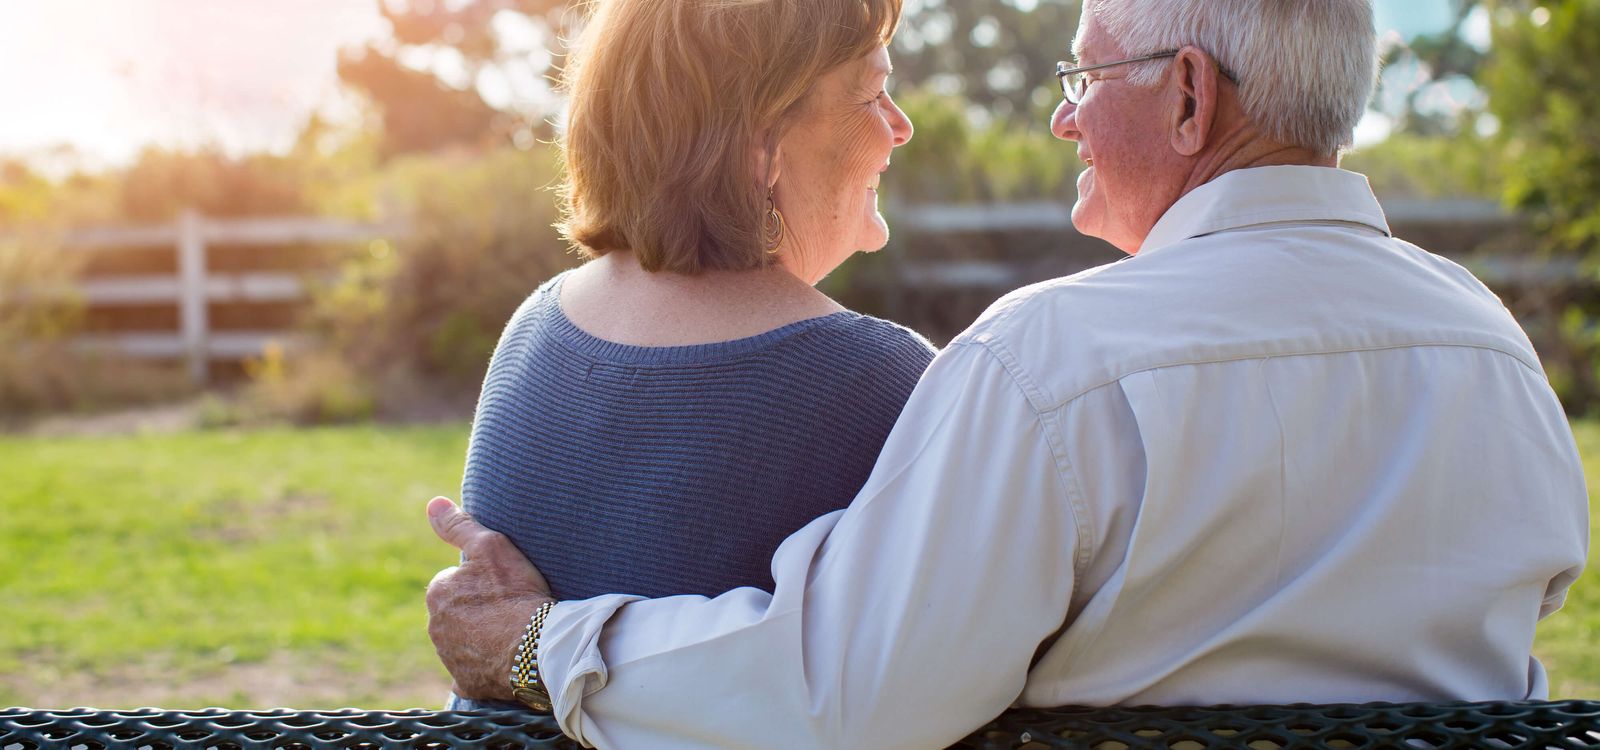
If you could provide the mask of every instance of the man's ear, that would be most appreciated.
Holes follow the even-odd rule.
[[[1169,103],[1170,131],[1173,149],[1184,156],[1193,156],[1205,148],[1211,137],[1216,118],[1219,96],[1219,68],[1209,54],[1196,47],[1189,46],[1181,49],[1172,63],[1169,74],[1174,77],[1176,85],[1171,87],[1172,99]]]

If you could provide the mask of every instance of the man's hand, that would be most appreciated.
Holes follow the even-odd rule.
[[[438,536],[466,554],[462,565],[441,570],[427,587],[426,600],[429,613],[429,633],[439,658],[454,679],[453,691],[462,698],[512,700],[509,678],[513,653],[535,608],[552,599],[547,582],[506,536],[483,527],[447,498],[436,497],[427,504],[429,522]]]

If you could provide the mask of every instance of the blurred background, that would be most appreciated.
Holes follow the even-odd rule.
[[[474,397],[502,324],[533,287],[578,260],[553,231],[560,99],[550,83],[582,13],[560,0],[0,0],[0,405],[0,706],[438,706],[448,685],[423,634],[422,586],[454,556],[428,533],[420,507],[429,496],[456,494]],[[1600,0],[1376,0],[1385,70],[1346,167],[1369,175],[1398,235],[1469,266],[1498,292],[1529,332],[1569,413],[1586,459],[1600,454],[1600,324]],[[943,344],[1006,290],[1120,258],[1117,251],[1070,228],[1077,150],[1049,136],[1048,117],[1060,98],[1053,63],[1068,56],[1079,0],[910,0],[894,46],[894,95],[916,124],[916,138],[897,153],[881,192],[894,237],[885,251],[851,260],[823,285],[851,307],[909,324]],[[1600,594],[1585,580],[1538,641],[1558,695],[1600,695]]]

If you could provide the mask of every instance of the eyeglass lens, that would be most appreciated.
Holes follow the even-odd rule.
[[[1058,77],[1064,98],[1070,103],[1077,104],[1083,92],[1086,79],[1083,73],[1058,73]]]

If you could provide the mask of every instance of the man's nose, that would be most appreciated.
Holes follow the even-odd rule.
[[[1051,131],[1059,139],[1071,141],[1079,141],[1079,134],[1076,127],[1075,114],[1078,106],[1068,101],[1063,99],[1054,112],[1051,119]]]

